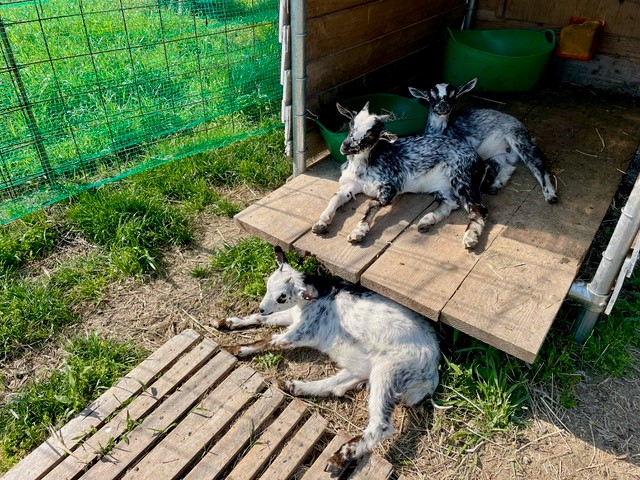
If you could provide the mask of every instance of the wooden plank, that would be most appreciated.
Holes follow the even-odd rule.
[[[122,403],[139,393],[148,382],[171,366],[181,355],[199,341],[201,336],[193,330],[187,330],[172,338],[131,371],[114,386],[109,389],[90,405],[27,456],[8,472],[4,475],[3,480],[21,480],[38,479],[42,477],[64,459],[66,452],[72,449],[81,442],[85,433],[102,425],[107,417],[121,407]]]
[[[565,297],[578,266],[578,261],[543,249],[501,236],[493,242],[490,248],[483,256],[442,311],[441,316],[442,321],[472,336],[526,361],[532,364]]]
[[[385,459],[378,455],[370,454],[360,462],[350,477],[350,480],[387,480],[393,472],[393,466]]]
[[[234,425],[206,454],[185,477],[185,480],[200,480],[204,478],[211,480],[216,480],[230,464],[233,459],[249,444],[250,440],[254,438],[284,400],[284,395],[278,388],[269,388],[259,399]]]
[[[46,480],[71,480],[77,478],[90,463],[97,459],[101,449],[121,436],[132,422],[136,422],[141,419],[168,395],[172,393],[177,387],[181,383],[210,359],[219,347],[214,343],[206,339],[176,362],[173,367],[143,392],[98,431],[83,443],[77,449],[46,476]]]
[[[317,414],[313,414],[305,423],[294,436],[285,446],[261,477],[261,480],[281,480],[289,478],[298,468],[313,449],[316,443],[324,433],[327,425],[327,420]]]
[[[489,210],[486,226],[478,246],[472,250],[465,249],[461,242],[467,222],[465,211],[458,211],[425,234],[419,232],[415,224],[399,236],[384,252],[361,276],[362,285],[406,306],[434,320],[438,320],[441,311],[479,260],[482,253],[486,250],[502,231],[509,220],[531,194],[542,197],[538,186],[535,192],[530,192],[538,185],[524,165],[520,165],[507,186],[494,196],[485,196],[483,200]]]
[[[332,473],[325,471],[328,459],[346,442],[351,438],[345,432],[340,432],[334,436],[319,456],[304,474],[301,480],[328,480],[332,478]]]
[[[84,474],[83,479],[87,480],[91,479],[102,480],[117,478],[152,447],[174,423],[180,420],[196,403],[205,392],[229,372],[236,365],[237,359],[225,351],[221,351],[195,374],[176,392],[166,400],[139,425],[127,434],[127,438],[120,442],[106,455]],[[244,374],[247,378],[253,373],[241,368],[235,371],[236,375]]]
[[[471,335],[529,362],[534,360],[599,226],[620,181],[620,171],[625,169],[635,149],[635,140],[630,141],[618,132],[609,132],[607,146],[599,158],[576,152],[577,148],[592,149],[602,146],[594,125],[599,125],[603,132],[614,113],[608,113],[606,105],[593,100],[590,114],[576,133],[563,138],[557,151],[562,158],[557,167],[560,202],[552,207],[546,207],[540,195],[532,195],[511,219],[499,238],[488,249],[447,305],[442,310],[442,320]],[[553,123],[549,117],[543,140],[552,144]],[[552,116],[555,108],[564,108],[561,102],[558,107],[542,106]]]
[[[368,198],[363,195],[358,195],[355,200],[345,206],[336,215],[333,222],[329,227],[328,232],[322,235],[318,235],[310,231],[294,242],[294,247],[299,251],[304,253],[308,252],[317,258],[331,273],[351,282],[358,282],[363,271],[388,247],[391,242],[419,216],[434,201],[430,195],[405,194],[388,206],[380,210],[376,217],[369,233],[360,244],[352,244],[347,241],[348,236],[364,215]],[[336,182],[336,191],[338,186]]]
[[[407,4],[386,0],[366,4],[320,17],[309,19],[307,26],[308,37],[312,40],[307,49],[307,60],[311,61],[372,40],[385,35],[404,29],[408,26],[429,18],[436,17],[452,8],[464,6],[465,2],[460,0],[453,2],[422,0],[414,1]],[[435,22],[433,28],[441,28]]]
[[[264,466],[305,414],[307,410],[306,405],[298,399],[294,399],[288,407],[283,412],[267,429],[259,438],[250,450],[226,477],[227,480],[252,480]]]
[[[293,242],[309,230],[316,221],[336,189],[336,183],[340,173],[338,162],[329,158],[284,185],[235,216],[235,220],[244,230],[286,250],[290,250]]]
[[[379,0],[307,0],[307,19],[323,16],[339,11],[352,8],[361,5],[374,2]],[[308,40],[312,42],[312,39]],[[393,0],[386,0],[391,1]]]
[[[132,469],[123,478],[129,480],[174,479],[182,475],[188,465],[199,457],[208,443],[230,423],[232,419],[265,385],[263,377],[245,365],[233,373],[212,392],[163,439]]]
[[[435,42],[443,36],[445,27],[453,22],[453,18],[460,21],[463,7],[457,7],[439,16],[427,19],[411,25],[401,30],[390,33],[372,40],[318,59],[308,62],[307,69],[308,78],[307,87],[307,95],[313,95],[354,79],[364,74],[394,62],[420,49],[425,45]]]

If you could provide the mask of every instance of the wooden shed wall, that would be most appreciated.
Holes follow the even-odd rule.
[[[465,0],[414,0],[410,2],[394,0],[307,0],[307,101],[309,109],[314,110],[340,97],[404,88],[414,79],[436,79],[440,74],[440,65],[446,26],[460,26],[464,13]]]
[[[561,80],[613,90],[637,96],[640,95],[640,17],[640,2],[636,0],[577,0],[569,1],[545,0],[478,0],[479,8],[476,19],[476,27],[481,29],[496,28],[554,28],[558,34],[571,16],[605,19],[606,23],[601,46],[596,55],[589,61],[554,58],[554,68]]]

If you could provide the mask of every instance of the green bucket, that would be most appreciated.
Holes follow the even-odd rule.
[[[394,118],[385,123],[386,128],[391,132],[397,135],[409,135],[423,133],[426,126],[429,109],[420,103],[414,98],[408,98],[392,94],[374,94],[367,96],[357,97],[338,102],[343,106],[354,111],[360,111],[365,103],[369,100],[369,111],[376,114],[393,114]],[[340,147],[347,135],[348,125],[347,119],[339,113],[336,107],[332,105],[322,111],[316,120],[323,138],[332,156],[337,160],[343,162],[347,160],[345,156],[340,153]]]
[[[448,29],[448,39],[446,44],[443,77],[445,82],[455,85],[461,85],[475,77],[479,78],[475,89],[481,91],[525,91],[534,87],[540,79],[551,57],[555,44],[555,34],[551,29],[541,31],[520,29],[486,30],[465,30],[461,31]]]

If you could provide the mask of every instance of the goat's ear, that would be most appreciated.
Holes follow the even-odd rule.
[[[382,130],[379,137],[380,140],[386,141],[390,143],[394,143],[398,140],[398,136],[392,133],[387,130]]]
[[[354,113],[350,110],[344,107],[338,103],[336,101],[336,106],[339,112],[344,116],[350,119],[354,119]]]
[[[472,90],[476,85],[477,81],[477,77],[460,86],[456,88],[456,96],[457,97]]]
[[[280,246],[276,246],[274,250],[275,252],[276,260],[279,267],[281,267],[285,264],[287,264],[286,258],[284,252]]]
[[[409,90],[412,96],[417,98],[421,98],[429,101],[429,97],[428,93],[413,87],[409,87]]]
[[[367,101],[363,107],[361,111],[364,111],[368,113],[369,111],[369,101]]]
[[[313,285],[309,284],[305,284],[303,288],[298,289],[298,294],[302,299],[310,301],[314,301],[318,299],[319,295],[318,291]]]

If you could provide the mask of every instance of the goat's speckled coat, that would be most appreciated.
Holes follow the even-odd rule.
[[[454,87],[448,84],[438,84],[427,92],[410,87],[410,92],[413,96],[427,100],[431,107],[425,133],[438,133],[469,142],[477,151],[480,156],[492,168],[492,182],[488,189],[490,193],[494,193],[508,181],[515,169],[515,165],[519,158],[527,166],[541,186],[545,200],[549,203],[557,203],[556,189],[551,182],[542,153],[533,141],[526,127],[514,117],[499,111],[490,109],[469,109],[456,116],[451,115],[456,99],[461,95],[473,89],[476,84],[476,78],[459,87]]]
[[[373,218],[381,206],[388,205],[400,193],[431,193],[440,203],[437,209],[426,214],[417,225],[423,231],[450,215],[452,211],[462,206],[469,212],[469,222],[463,238],[464,245],[469,249],[475,246],[482,231],[487,210],[481,202],[480,189],[485,167],[475,150],[467,142],[442,135],[417,135],[398,138],[384,129],[385,116],[370,114],[367,105],[357,114],[338,106],[339,110],[351,119],[349,132],[341,147],[341,152],[347,156],[348,162],[343,164],[339,190],[332,198],[312,229],[316,233],[324,233],[334,217],[337,208],[351,200],[360,192],[371,198],[364,216],[347,240],[354,243],[360,242],[369,231]]]
[[[241,357],[253,354],[268,348],[283,348],[312,347],[328,355],[341,369],[335,376],[317,381],[289,381],[280,386],[293,395],[322,396],[342,396],[350,389],[368,382],[370,420],[362,436],[357,437],[344,444],[329,460],[328,468],[339,471],[352,459],[359,459],[373,448],[384,438],[392,434],[391,416],[396,404],[414,405],[433,393],[438,384],[438,368],[440,353],[436,335],[430,323],[422,316],[378,294],[344,282],[336,282],[326,278],[309,276],[297,271],[288,264],[281,249],[276,247],[278,269],[268,278],[267,291],[260,305],[260,313],[241,318],[234,317],[212,324],[218,328],[225,327],[233,329],[251,325],[289,325],[285,333],[270,336],[253,344],[228,348],[230,352]]]

